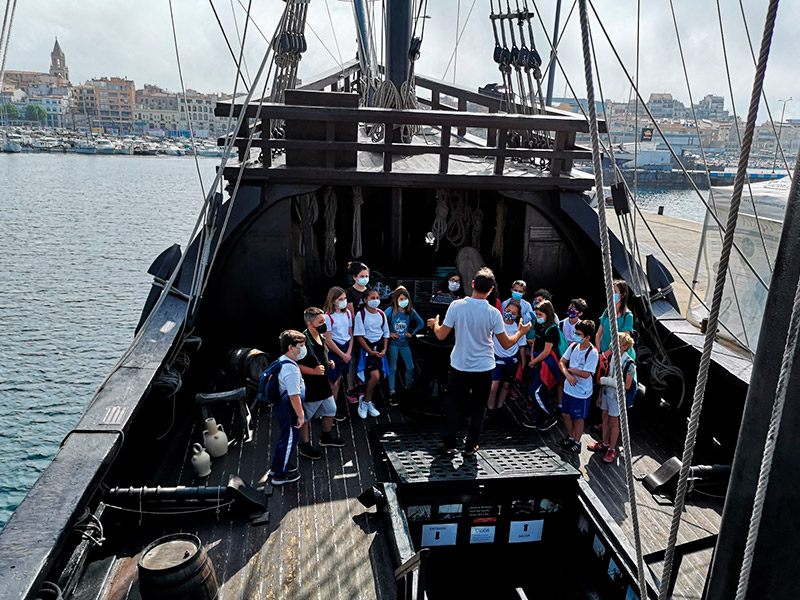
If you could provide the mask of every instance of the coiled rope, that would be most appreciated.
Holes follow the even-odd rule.
[[[589,114],[589,126],[591,137],[595,187],[600,193],[598,204],[599,232],[601,245],[607,309],[609,315],[613,315],[615,310],[612,263],[605,203],[602,199],[603,181],[603,174],[594,90],[590,45],[590,32],[586,4],[586,0],[579,0],[579,9],[584,66]],[[616,382],[616,397],[619,408],[620,430],[622,436],[627,489],[629,497],[637,564],[637,578],[639,586],[639,597],[647,598],[647,587],[639,526],[638,512],[632,466],[632,455],[626,405],[624,394],[624,382],[618,333],[617,320],[612,318],[609,322],[613,362]]]
[[[479,201],[472,213],[472,226],[471,233],[472,247],[479,251],[480,251],[480,245],[482,229],[483,213],[479,207]]]
[[[435,250],[438,251],[441,239],[446,238],[448,227],[448,220],[449,208],[448,204],[449,194],[448,190],[441,189],[437,191],[437,204],[435,214],[435,218],[431,230],[435,238],[436,245]]]
[[[460,190],[451,193],[450,198],[450,206],[447,227],[447,240],[454,246],[459,248],[465,244],[467,239],[467,229],[468,225],[467,208],[463,194]]]
[[[744,599],[747,592],[757,539],[773,462],[784,409],[792,366],[796,359],[798,339],[800,335],[800,280],[797,284],[788,328],[787,337],[776,388],[776,396],[773,404],[753,505],[736,596],[736,600]],[[793,183],[793,194],[790,194],[789,202],[800,202],[800,152],[798,152]]]
[[[308,227],[312,228],[319,218],[319,206],[314,192],[295,197],[296,201],[294,207],[299,220],[303,225],[303,208],[305,208],[308,216]],[[299,251],[300,255],[305,256],[306,252],[304,235],[299,237]],[[309,250],[313,250],[314,242],[313,234],[309,236],[310,247]]]
[[[493,257],[502,259],[503,251],[503,238],[506,215],[506,209],[504,200],[500,200],[496,207],[496,215],[495,236],[492,251],[492,255]]]
[[[742,193],[747,175],[747,167],[754,134],[756,121],[777,12],[778,0],[770,0],[767,13],[761,47],[751,95],[749,110],[742,142],[741,150],[719,262],[715,280],[714,291],[697,379],[675,499],[673,515],[664,561],[664,565],[659,590],[659,600],[666,600],[673,567],[675,548],[682,514],[685,504],[687,484],[706,387],[714,339],[717,330],[722,299],[728,273],[728,269],[740,207]]]
[[[333,277],[336,272],[335,245],[335,222],[337,210],[337,199],[336,194],[332,187],[328,186],[325,190],[324,195],[325,212],[324,215],[325,222],[324,245],[324,272],[327,277]]]
[[[361,186],[353,186],[353,222],[352,237],[351,254],[352,258],[358,258],[362,256],[362,247],[361,230],[362,226],[361,207],[364,203]]]

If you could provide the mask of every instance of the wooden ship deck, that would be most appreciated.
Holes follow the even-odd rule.
[[[316,462],[296,456],[302,477],[298,482],[274,488],[267,483],[269,523],[261,523],[234,511],[224,502],[182,521],[183,516],[153,516],[128,503],[123,513],[110,498],[104,509],[104,520],[124,519],[132,522],[125,544],[111,557],[93,566],[76,592],[76,598],[123,598],[133,600],[140,598],[135,574],[139,550],[154,539],[176,531],[176,519],[181,523],[180,531],[196,534],[206,546],[216,569],[222,599],[331,598],[361,600],[395,598],[397,589],[385,528],[374,508],[365,508],[356,498],[374,483],[390,479],[381,449],[370,432],[372,425],[391,425],[401,423],[419,429],[421,434],[435,441],[437,427],[412,421],[400,409],[384,407],[380,418],[361,421],[351,405],[349,419],[335,427],[347,446],[323,450],[324,457]],[[224,485],[232,474],[256,485],[265,483],[278,427],[268,406],[257,406],[253,413],[253,436],[251,441],[233,440],[226,455],[213,461],[212,474],[204,481],[196,478],[189,464],[190,448],[202,432],[200,410],[176,432],[153,486]],[[591,438],[586,434],[581,455],[566,454],[556,443],[563,435],[559,427],[543,434],[516,425],[515,409],[504,411],[485,428],[487,438],[496,430],[511,431],[516,438],[507,441],[509,453],[521,446],[547,447],[578,470],[627,538],[634,539],[621,459],[609,466],[585,449]],[[665,430],[659,429],[632,413],[633,466],[637,472],[650,473],[672,454],[668,450],[675,442]],[[636,489],[644,554],[656,555],[666,544],[671,507],[660,504],[637,482]],[[722,501],[694,495],[687,507],[679,543],[696,542],[717,533]],[[673,598],[683,600],[700,599],[710,558],[711,549],[687,556],[681,565]],[[436,474],[438,478],[465,477],[464,460],[459,454],[444,458],[432,450],[416,456],[422,470],[446,460],[452,467]],[[222,421],[233,438],[242,430],[238,413],[219,412]],[[658,556],[649,563],[660,576]],[[496,441],[491,445],[495,453],[503,451]],[[131,482],[117,481],[108,483],[124,485]],[[511,466],[506,475],[515,476]]]

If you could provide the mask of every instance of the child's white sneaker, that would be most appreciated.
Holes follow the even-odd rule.
[[[372,403],[363,402],[363,399],[359,399],[359,402],[357,412],[361,419],[366,419],[368,412],[368,407],[367,405]]]
[[[376,417],[380,416],[381,413],[374,407],[374,403],[372,402],[368,402],[370,403],[365,403],[367,406],[367,411],[370,417]]]

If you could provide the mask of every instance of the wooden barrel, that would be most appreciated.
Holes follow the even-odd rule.
[[[269,364],[270,360],[269,356],[265,353],[255,348],[234,348],[228,353],[227,360],[227,370],[231,375],[253,381],[258,382],[262,374]]]
[[[142,600],[215,600],[218,595],[218,584],[213,566],[199,538],[193,534],[177,533],[160,538],[147,546],[142,552],[138,561],[139,585]]]

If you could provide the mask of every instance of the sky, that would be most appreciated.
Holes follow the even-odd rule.
[[[47,71],[55,36],[64,51],[73,84],[101,76],[124,76],[134,80],[138,88],[149,82],[179,92],[180,86],[168,0],[26,0],[17,4],[6,69]],[[724,95],[726,108],[731,108],[717,12],[720,3],[736,110],[743,120],[747,114],[754,69],[738,0],[673,0],[689,81],[687,88],[668,0],[641,0],[639,89],[645,99],[653,92],[669,92],[688,105],[690,93],[695,102],[707,94]],[[494,40],[489,18],[490,0],[428,0],[425,34],[417,72],[472,88],[501,80],[492,58]],[[182,70],[186,87],[208,92],[232,92],[236,68],[210,6],[213,1],[232,46],[237,49],[245,21],[247,0],[172,0]],[[300,63],[299,76],[307,80],[355,56],[356,38],[351,4],[345,0],[311,0],[307,28],[308,50]],[[797,64],[796,24],[800,21],[800,2],[785,0],[780,7],[764,88],[775,120],[779,119],[785,101],[785,118],[800,118],[800,89]],[[592,0],[619,55],[631,74],[635,73],[636,55],[637,0]],[[590,19],[599,67],[599,81],[605,99],[627,100],[632,89],[594,16]],[[576,6],[563,37],[558,55],[579,97],[585,97],[578,11]],[[252,20],[269,38],[284,7],[284,0],[252,0]],[[756,53],[760,44],[768,0],[741,0]],[[251,24],[247,34],[245,58],[251,75],[255,73],[268,45]],[[552,35],[555,0],[527,0],[529,8],[538,7],[548,35]],[[544,59],[549,52],[548,40],[538,20],[533,24],[537,47]],[[561,72],[557,72],[554,96],[571,96]],[[563,27],[574,0],[563,0],[561,23]],[[457,31],[462,31],[456,57],[454,53]],[[760,110],[759,123],[767,118],[765,110]],[[514,6],[524,0],[501,0]],[[373,3],[379,16],[381,1]]]

